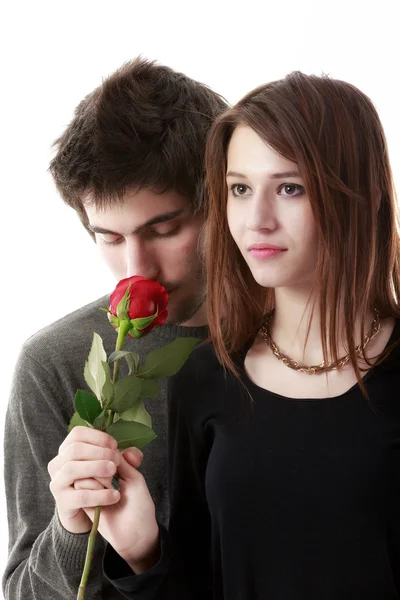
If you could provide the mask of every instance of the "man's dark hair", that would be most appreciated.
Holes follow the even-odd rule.
[[[55,181],[57,188],[65,202],[77,211],[83,223],[87,227],[87,218],[82,201],[88,199],[100,208],[121,200],[127,191],[148,188],[160,193],[167,191],[175,191],[187,197],[196,212],[203,207],[204,191],[204,160],[206,139],[214,119],[227,108],[226,101],[207,86],[169,68],[139,57],[124,65],[81,101],[75,111],[74,117],[60,138],[55,142],[56,154],[50,164],[50,171]]]

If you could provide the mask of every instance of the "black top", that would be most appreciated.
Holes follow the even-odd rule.
[[[161,527],[161,558],[156,567],[136,577],[111,547],[107,548],[104,561],[105,574],[126,597],[138,600],[164,599],[189,600],[368,600],[400,600],[400,349],[396,348],[384,363],[372,369],[364,379],[369,398],[368,403],[357,385],[340,396],[323,399],[299,399],[287,398],[258,387],[242,373],[242,380],[253,399],[253,403],[241,384],[229,375],[225,378],[212,347],[207,345],[198,348],[171,383],[169,463],[171,517],[169,533]],[[400,322],[397,322],[389,344],[400,337]]]

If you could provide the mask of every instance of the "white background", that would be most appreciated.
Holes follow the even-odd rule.
[[[172,0],[92,1],[20,2],[13,0],[0,16],[1,69],[0,74],[1,142],[0,216],[1,222],[1,375],[2,399],[0,415],[1,445],[8,392],[14,363],[21,343],[32,333],[63,315],[113,289],[114,281],[98,258],[95,246],[72,210],[64,205],[55,190],[47,170],[53,142],[70,120],[78,102],[123,62],[139,54],[168,65],[206,83],[233,103],[253,87],[284,75],[293,70],[319,74],[323,72],[354,83],[373,99],[385,126],[396,183],[400,184],[399,99],[398,71],[400,54],[396,9],[400,9],[398,0],[368,2],[364,0],[306,1],[262,0],[197,2]],[[2,533],[0,543],[0,571],[4,570],[8,538]],[[0,515],[2,532],[6,529],[5,500],[1,477]]]

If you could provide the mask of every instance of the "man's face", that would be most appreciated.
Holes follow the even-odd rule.
[[[188,325],[205,325],[205,273],[202,259],[199,253],[199,238],[203,223],[200,217],[194,215],[188,200],[175,192],[159,194],[146,189],[138,192],[130,192],[126,193],[123,203],[102,209],[98,209],[90,202],[84,203],[89,222],[89,228],[94,232],[97,245],[105,261],[118,280],[135,275],[159,281],[169,292],[168,323],[184,323]]]

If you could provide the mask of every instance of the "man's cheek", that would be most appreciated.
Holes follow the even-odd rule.
[[[178,241],[178,247],[177,252],[186,258],[195,253],[197,253],[200,243],[200,232],[197,227],[196,229],[189,229]]]

